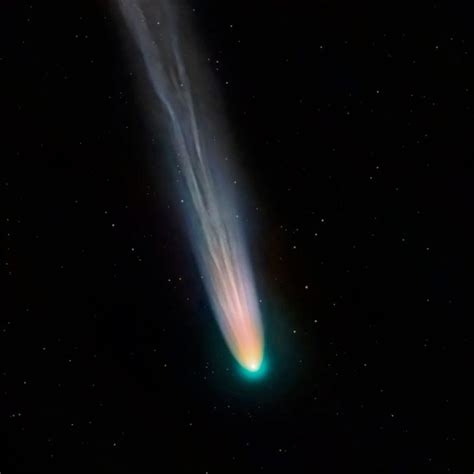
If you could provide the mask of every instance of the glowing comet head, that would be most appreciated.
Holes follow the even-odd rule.
[[[249,353],[238,359],[243,368],[248,371],[254,373],[259,371],[262,365],[263,361],[263,355],[260,347],[258,347],[253,353]]]
[[[248,366],[241,365],[241,369],[240,372],[242,376],[246,379],[250,381],[254,381],[259,380],[268,372],[267,360],[263,359],[259,362],[252,363]]]

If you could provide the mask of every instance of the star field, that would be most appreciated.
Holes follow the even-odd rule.
[[[231,182],[245,210],[239,218],[247,230],[268,350],[268,365],[261,378],[249,380],[240,373],[219,333],[179,215],[180,201],[166,172],[165,136],[151,127],[143,111],[145,82],[134,66],[110,5],[104,2],[6,2],[1,20],[2,108],[4,119],[1,165],[3,302],[0,318],[0,412],[2,431],[0,473],[218,473],[264,472],[472,473],[472,331],[473,205],[474,46],[469,3],[420,2],[407,8],[399,5],[266,1],[257,2],[189,2],[209,64],[219,85],[238,153],[227,158],[242,172]]]

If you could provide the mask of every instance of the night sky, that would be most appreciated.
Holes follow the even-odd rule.
[[[174,473],[472,473],[474,469],[472,334],[474,267],[474,38],[470,2],[413,2],[408,8],[395,2],[286,1],[282,0],[235,1],[197,0],[188,2],[208,63],[222,92],[223,105],[237,150],[244,229],[248,238],[265,328],[267,372],[253,381],[243,376],[219,333],[178,209],[180,202],[167,166],[165,139],[149,120],[142,91],[146,78],[134,63],[111,1],[5,1],[0,12],[2,98],[1,195],[2,308],[0,315],[0,474],[84,473],[137,474]]]

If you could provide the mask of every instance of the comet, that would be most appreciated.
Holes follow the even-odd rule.
[[[117,0],[121,14],[133,38],[153,94],[150,105],[160,110],[152,111],[157,126],[164,130],[169,139],[171,160],[176,171],[177,190],[189,239],[215,318],[229,349],[239,364],[250,373],[258,373],[264,365],[264,333],[252,268],[237,199],[233,190],[234,186],[232,161],[233,149],[224,126],[225,120],[215,104],[219,94],[210,73],[209,62],[202,57],[197,38],[187,17],[183,3],[169,0]]]

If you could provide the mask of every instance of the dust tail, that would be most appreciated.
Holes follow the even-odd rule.
[[[247,370],[258,371],[262,364],[264,353],[264,341],[262,324],[250,262],[236,200],[231,191],[233,186],[226,156],[233,156],[222,126],[222,117],[212,111],[213,87],[206,63],[201,61],[199,47],[182,10],[182,2],[163,0],[118,0],[120,11],[136,43],[154,93],[161,103],[162,112],[156,125],[165,129],[169,137],[180,182],[177,186],[183,205],[190,244],[196,257],[216,320],[230,350],[238,362]]]

